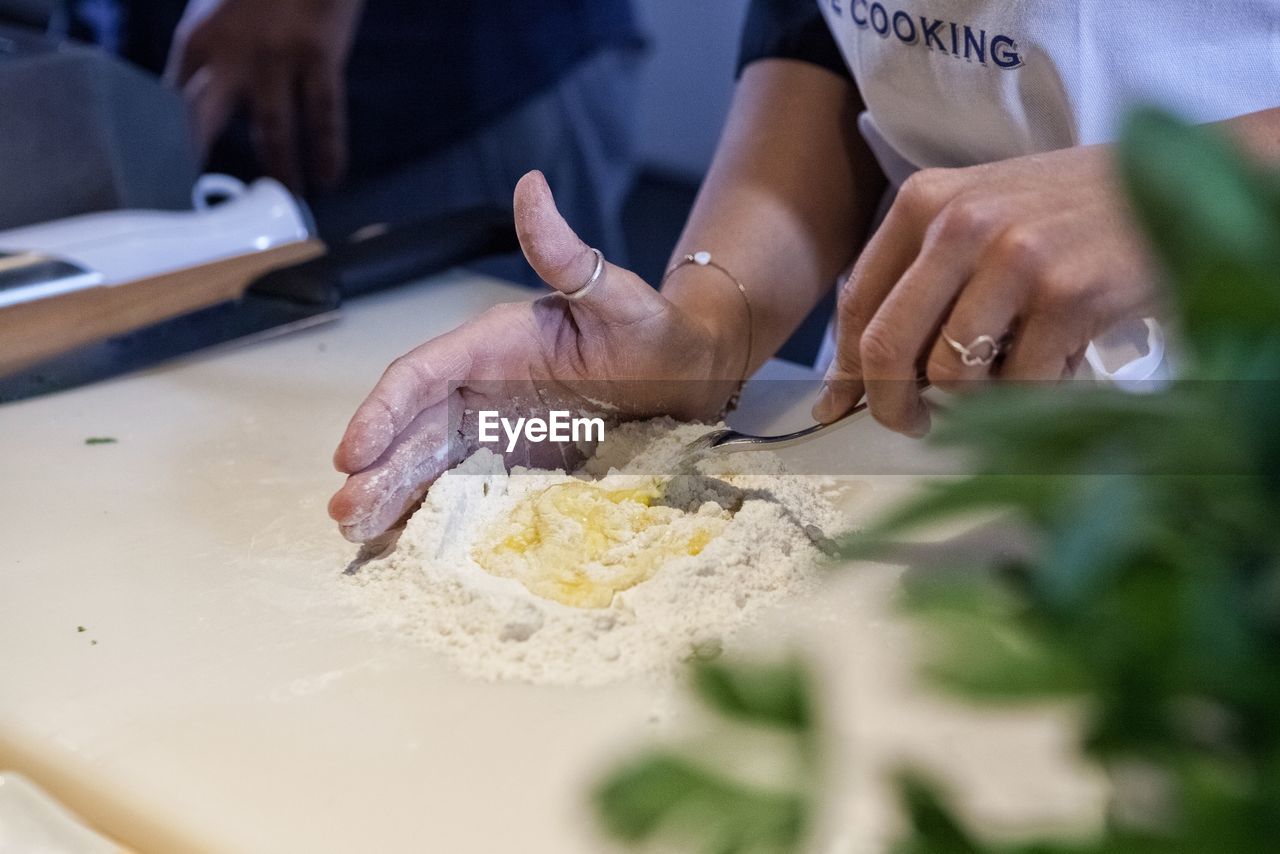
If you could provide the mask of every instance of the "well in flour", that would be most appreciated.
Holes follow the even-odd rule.
[[[664,478],[653,473],[673,470],[685,445],[710,428],[658,419],[617,426],[577,474],[505,468],[500,457],[483,449],[438,480],[408,524],[393,554],[363,566],[351,579],[355,593],[374,623],[446,655],[463,672],[474,677],[565,684],[600,684],[638,675],[670,673],[695,650],[721,644],[771,605],[809,589],[816,581],[823,555],[815,542],[835,532],[838,516],[826,499],[821,478],[787,474],[776,457],[763,451],[701,460],[696,473]]]

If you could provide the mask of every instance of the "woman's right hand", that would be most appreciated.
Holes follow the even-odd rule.
[[[713,419],[736,386],[742,370],[742,342],[721,340],[710,324],[685,312],[630,271],[605,263],[601,281],[579,302],[559,296],[579,289],[592,275],[597,258],[561,218],[542,173],[525,174],[515,190],[515,221],[523,251],[531,266],[557,293],[532,301],[499,305],[453,331],[428,342],[393,362],[353,417],[335,453],[335,466],[350,477],[329,503],[329,511],[348,539],[362,543],[383,534],[412,510],[434,480],[476,448],[474,437],[460,437],[458,418],[463,411],[496,410],[506,415],[542,413],[552,408],[594,413],[614,422],[667,414],[682,419]],[[517,447],[507,462],[564,466],[566,449],[548,445]]]

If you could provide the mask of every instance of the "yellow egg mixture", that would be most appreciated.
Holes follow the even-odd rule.
[[[682,556],[695,556],[724,531],[731,517],[728,511],[690,513],[657,503],[663,494],[659,479],[650,479],[639,487],[608,489],[592,483],[577,481],[557,484],[522,499],[513,509],[509,519],[480,541],[472,550],[472,558],[491,575],[516,579],[535,595],[573,607],[600,608],[609,606],[615,593],[629,589],[653,576],[666,561]]]

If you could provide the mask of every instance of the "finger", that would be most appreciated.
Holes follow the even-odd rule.
[[[385,454],[397,438],[424,410],[436,405],[448,396],[451,384],[470,378],[476,359],[475,341],[490,340],[481,317],[476,323],[462,327],[430,341],[392,362],[363,403],[357,408],[335,453],[334,464],[339,471],[350,474],[364,470]]]
[[[598,257],[576,234],[559,213],[543,173],[533,170],[522,177],[515,188],[514,201],[516,228],[524,255],[536,273],[551,287],[562,294],[572,294],[587,285],[593,277]],[[633,274],[604,260],[600,277],[586,297],[570,304],[576,318],[591,318],[611,326],[620,326],[642,321],[665,309],[666,301]]]
[[[225,129],[238,104],[240,96],[240,84],[230,74],[222,73],[210,66],[205,66],[192,75],[184,87],[182,94],[187,105],[192,125],[192,132],[201,157],[205,157],[214,143]]]
[[[1077,325],[1067,317],[1047,312],[1034,312],[1027,316],[1010,344],[1008,353],[998,372],[1002,380],[1045,381],[1058,382],[1073,356],[1084,346]]]
[[[292,78],[273,67],[259,73],[257,81],[251,92],[252,106],[253,137],[259,159],[267,173],[295,191],[302,189],[296,137],[296,112],[295,93]]]
[[[451,442],[451,418],[456,415],[451,409],[451,401],[456,402],[455,394],[420,413],[374,465],[349,477],[344,485],[330,500],[329,512],[347,538],[356,542],[366,542],[384,533],[414,509],[431,484],[446,470],[461,461],[467,450],[461,442]]]
[[[1025,301],[1025,291],[1018,277],[1013,272],[1001,267],[988,265],[981,268],[961,292],[934,341],[926,363],[926,374],[931,384],[948,391],[959,392],[991,379],[993,364],[966,364],[962,355],[941,336],[943,332],[960,344],[970,348],[975,356],[987,355],[987,348],[982,344],[974,343],[984,334],[998,343],[1003,342],[1014,325]]]
[[[841,288],[836,315],[834,319],[836,347],[832,362],[826,371],[819,395],[811,410],[812,417],[820,423],[829,423],[838,419],[850,410],[864,394],[858,355],[845,346],[847,337],[843,330],[849,321],[845,319],[849,313],[839,309],[850,287],[848,279]]]
[[[851,274],[841,289],[837,308],[835,357],[825,376],[823,390],[813,409],[813,417],[821,423],[830,423],[847,413],[863,395],[861,355],[859,350],[863,332],[888,293],[919,252],[920,240],[914,220],[903,206],[895,204],[881,226],[863,251]]]
[[[1082,362],[1084,361],[1087,343],[1085,347],[1081,347],[1068,358],[1064,367],[1063,380],[1071,379],[1075,378]]]
[[[916,378],[947,313],[977,267],[989,225],[973,206],[949,206],[929,227],[919,255],[888,294],[868,324],[858,345],[869,410],[887,428],[918,437],[928,432],[931,414],[921,395]]]
[[[302,82],[302,97],[309,137],[310,175],[319,187],[329,190],[338,183],[345,172],[347,163],[347,111],[345,83],[341,69],[317,66],[312,73],[305,75]]]
[[[206,57],[202,52],[195,49],[190,38],[181,34],[176,34],[161,77],[164,83],[175,88],[184,88],[194,74],[202,67]]]

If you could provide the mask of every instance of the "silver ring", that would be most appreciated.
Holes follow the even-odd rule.
[[[599,249],[591,248],[590,251],[595,254],[596,260],[594,270],[587,282],[577,289],[571,292],[560,292],[567,299],[576,301],[582,299],[588,295],[588,294],[601,279],[604,267],[604,258],[602,253]]]
[[[987,366],[993,363],[1001,352],[1001,343],[991,336],[983,334],[977,337],[966,346],[957,341],[947,334],[945,330],[941,330],[942,339],[958,354],[964,366]],[[986,352],[978,353],[979,349]]]

